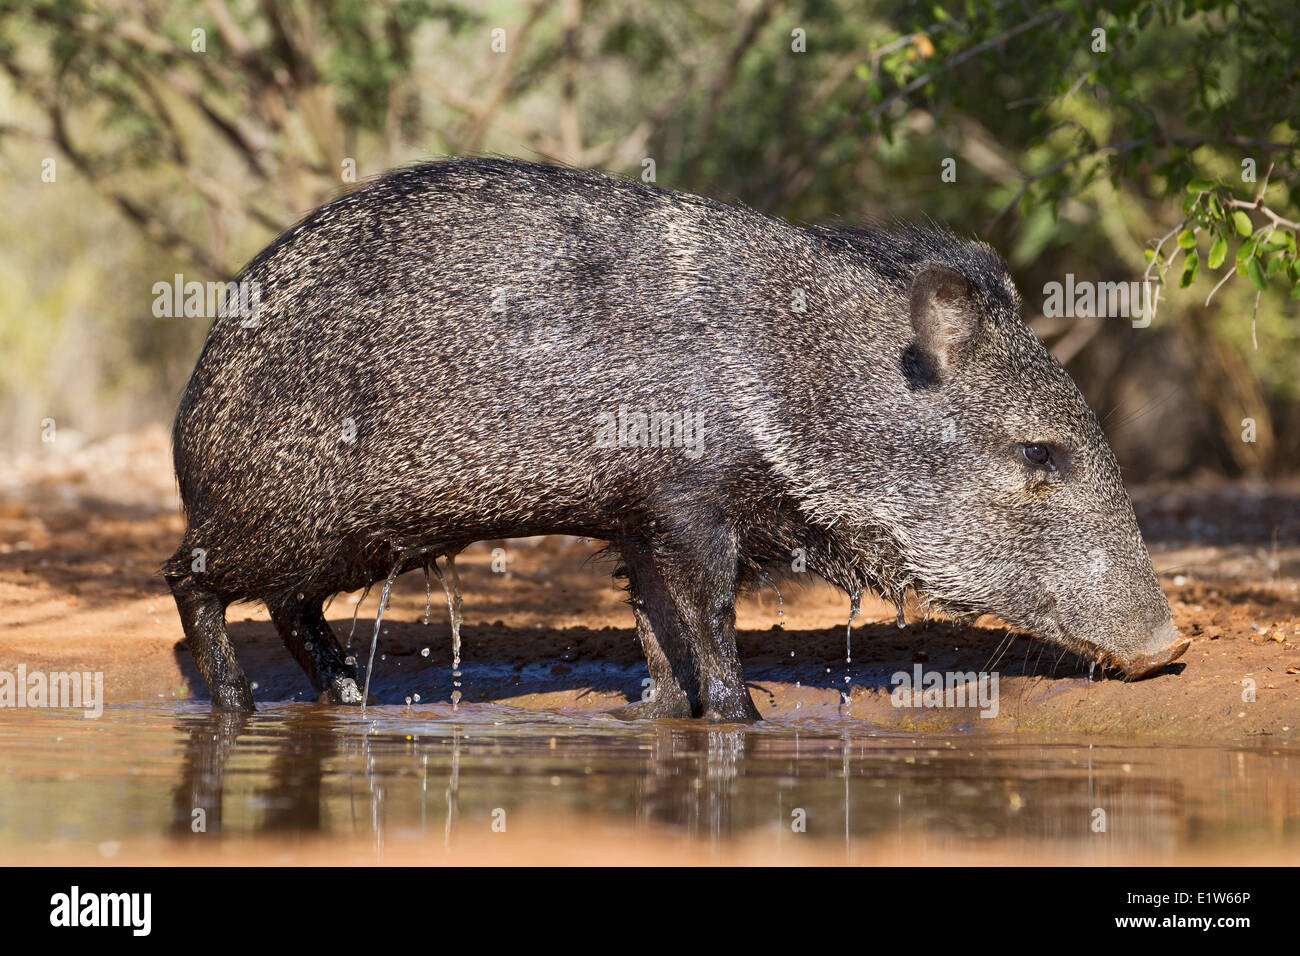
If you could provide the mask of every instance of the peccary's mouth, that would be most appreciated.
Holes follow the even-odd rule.
[[[1154,675],[1183,655],[1190,645],[1191,641],[1185,638],[1175,640],[1165,647],[1154,652],[1131,657],[1127,657],[1099,646],[1087,640],[1081,641],[1086,646],[1082,656],[1089,657],[1104,669],[1113,669],[1122,672],[1126,680],[1133,681],[1141,680]]]
[[[1190,645],[1191,641],[1180,636],[1172,620],[1168,620],[1151,634],[1146,649],[1131,655],[1101,645],[1097,642],[1081,636],[1068,627],[1056,613],[1056,603],[1054,597],[1050,602],[1050,625],[1044,630],[1035,631],[1042,637],[1065,647],[1105,671],[1117,671],[1128,681],[1137,681],[1153,676],[1181,657]]]
[[[1041,638],[1066,648],[1105,671],[1117,671],[1128,681],[1138,681],[1154,676],[1170,664],[1182,657],[1192,642],[1178,635],[1172,624],[1167,624],[1173,640],[1156,650],[1131,656],[1103,647],[1094,641],[1079,636],[1061,622],[1055,614],[1055,601],[1050,602],[1052,615],[1045,626],[1040,622],[1038,627],[1014,621],[1011,617],[996,611],[931,599],[932,604],[938,607],[955,620],[972,620],[983,613],[997,614],[1013,627],[1020,627]]]

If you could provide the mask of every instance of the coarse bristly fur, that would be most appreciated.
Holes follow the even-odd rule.
[[[1076,386],[1025,325],[1009,271],[992,248],[937,229],[905,225],[891,231],[797,226],[742,208],[591,172],[499,159],[457,159],[397,171],[318,209],[256,256],[239,278],[261,292],[254,323],[229,314],[215,320],[176,415],[173,454],[189,528],[165,570],[199,666],[218,705],[251,708],[251,693],[224,633],[224,607],[233,600],[261,599],[319,691],[329,699],[359,702],[355,681],[320,613],[321,601],[487,539],[562,532],[607,540],[621,557],[656,693],[622,715],[754,719],[734,645],[734,591],[803,566],[853,594],[868,588],[899,602],[908,587],[954,613],[990,613],[1137,676],[1173,646],[1177,635],[1105,436]],[[698,426],[693,447],[683,427],[647,438],[635,415]],[[1024,459],[1027,443],[1051,448],[1050,469]]]

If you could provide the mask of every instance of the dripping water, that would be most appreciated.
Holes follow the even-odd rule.
[[[452,635],[453,653],[452,671],[453,687],[451,699],[455,711],[462,697],[460,676],[461,647],[460,628],[463,618],[463,606],[462,593],[454,554],[446,554],[446,575],[442,573],[434,562],[433,570],[442,585],[448,604]]]
[[[784,629],[784,606],[783,597],[775,581],[769,577],[768,582],[777,596],[778,604],[778,628]]]
[[[860,611],[861,591],[851,595],[850,615],[846,631],[846,664],[851,664],[852,659],[851,654],[851,629],[853,621],[859,616]]]
[[[424,574],[426,585],[426,606],[424,614],[423,622],[425,626],[429,625],[432,599],[431,580],[431,576],[428,556],[426,555],[424,566]]]
[[[380,596],[366,672],[365,684],[363,690],[362,711],[364,715],[369,699],[369,689],[378,639],[382,623],[383,614],[388,605],[391,590],[401,568],[402,564],[401,559],[391,570],[386,580]]]
[[[354,608],[352,623],[346,646],[350,650],[355,631],[360,607],[366,598],[372,586],[371,584],[367,584],[356,604]]]
[[[852,655],[851,645],[852,631],[852,625],[860,613],[861,591],[857,591],[850,596],[850,614],[846,629],[846,649],[844,682],[845,686],[841,694],[842,703],[847,706],[851,704],[850,688]]]
[[[777,596],[778,606],[778,621],[776,627],[784,632],[785,626],[784,603],[783,596],[775,580],[765,572],[759,571]],[[795,651],[792,647],[790,651],[790,657],[795,657]]]

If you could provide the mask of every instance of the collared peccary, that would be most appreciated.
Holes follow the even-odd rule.
[[[258,314],[216,319],[181,402],[174,428],[174,458],[189,529],[165,568],[196,663],[217,705],[251,709],[252,694],[223,628],[227,603],[259,598],[318,691],[332,701],[361,702],[357,682],[322,614],[323,600],[455,553],[473,541],[556,532],[602,539],[618,552],[655,692],[620,715],[757,719],[743,678],[733,626],[736,590],[805,567],[851,594],[870,589],[898,603],[910,588],[929,605],[962,617],[987,612],[1136,679],[1157,670],[1184,652],[1100,424],[1070,378],[1027,328],[1007,267],[990,248],[935,229],[860,230],[792,225],[737,207],[588,172],[496,159],[460,159],[401,170],[316,210],[255,258],[239,279],[257,286]]]

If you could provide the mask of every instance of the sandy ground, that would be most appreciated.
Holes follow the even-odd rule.
[[[833,708],[847,686],[850,715],[887,729],[946,729],[980,720],[972,710],[899,709],[890,704],[890,675],[920,663],[926,669],[999,672],[1000,707],[988,726],[1046,732],[1135,734],[1224,741],[1267,735],[1278,741],[1295,739],[1300,715],[1300,484],[1265,486],[1203,484],[1134,490],[1140,520],[1180,630],[1194,642],[1182,661],[1147,682],[1091,681],[1076,658],[1005,630],[989,618],[970,628],[911,615],[905,631],[894,626],[894,608],[868,600],[852,630],[853,664],[844,664],[848,598],[819,582],[785,594],[783,607],[771,591],[747,597],[738,611],[741,650],[755,701],[765,715]],[[65,434],[41,452],[0,466],[0,670],[102,670],[109,704],[204,696],[158,567],[182,532],[165,432],[160,428],[89,446]],[[463,689],[467,700],[497,700],[531,708],[609,708],[639,696],[645,673],[624,596],[609,580],[610,563],[592,558],[596,543],[554,537],[478,544],[459,559],[465,593]],[[410,574],[399,581],[384,627],[372,691],[385,702],[444,699],[452,692],[446,605],[436,593],[430,624],[424,625],[424,580]],[[307,698],[311,690],[257,605],[230,608],[231,635],[261,699]],[[364,659],[377,602],[373,592],[362,606],[353,650]],[[342,640],[350,627],[356,596],[339,596],[327,613]],[[493,570],[493,548],[502,549],[505,571]]]

